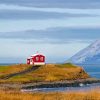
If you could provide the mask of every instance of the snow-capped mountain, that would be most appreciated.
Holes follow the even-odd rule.
[[[67,61],[69,61],[73,63],[79,63],[84,64],[82,63],[87,64],[100,64],[100,40],[98,40],[96,41],[90,45],[86,48],[82,50],[78,53],[72,57]]]

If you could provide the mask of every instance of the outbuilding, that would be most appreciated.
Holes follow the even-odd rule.
[[[45,63],[45,56],[42,54],[36,53],[38,54],[35,54],[27,58],[27,64],[32,65],[44,65]]]

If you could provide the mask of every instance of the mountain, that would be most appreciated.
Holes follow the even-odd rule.
[[[81,64],[100,64],[100,40],[96,40],[95,42],[90,45],[86,48],[82,50],[69,59],[68,62],[76,63]]]

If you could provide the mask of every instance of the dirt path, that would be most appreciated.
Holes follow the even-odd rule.
[[[0,79],[5,79],[5,80],[10,78],[14,76],[21,75],[31,72],[39,68],[41,66],[32,66],[32,67],[20,72],[9,74],[2,77]]]

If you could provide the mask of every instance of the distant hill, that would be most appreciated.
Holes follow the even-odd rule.
[[[86,48],[82,50],[69,59],[68,62],[74,63],[77,64],[75,63],[82,64],[100,64],[100,40],[98,40],[96,41],[90,45]]]
[[[9,82],[8,83],[10,82],[11,83],[22,83],[37,82],[57,81],[65,80],[69,80],[84,79],[89,78],[89,76],[81,67],[73,65],[73,64],[68,63],[66,64],[48,64],[40,66],[36,66],[24,65],[19,65],[5,66],[1,66],[0,69],[0,82],[3,83],[3,82],[5,83]]]

